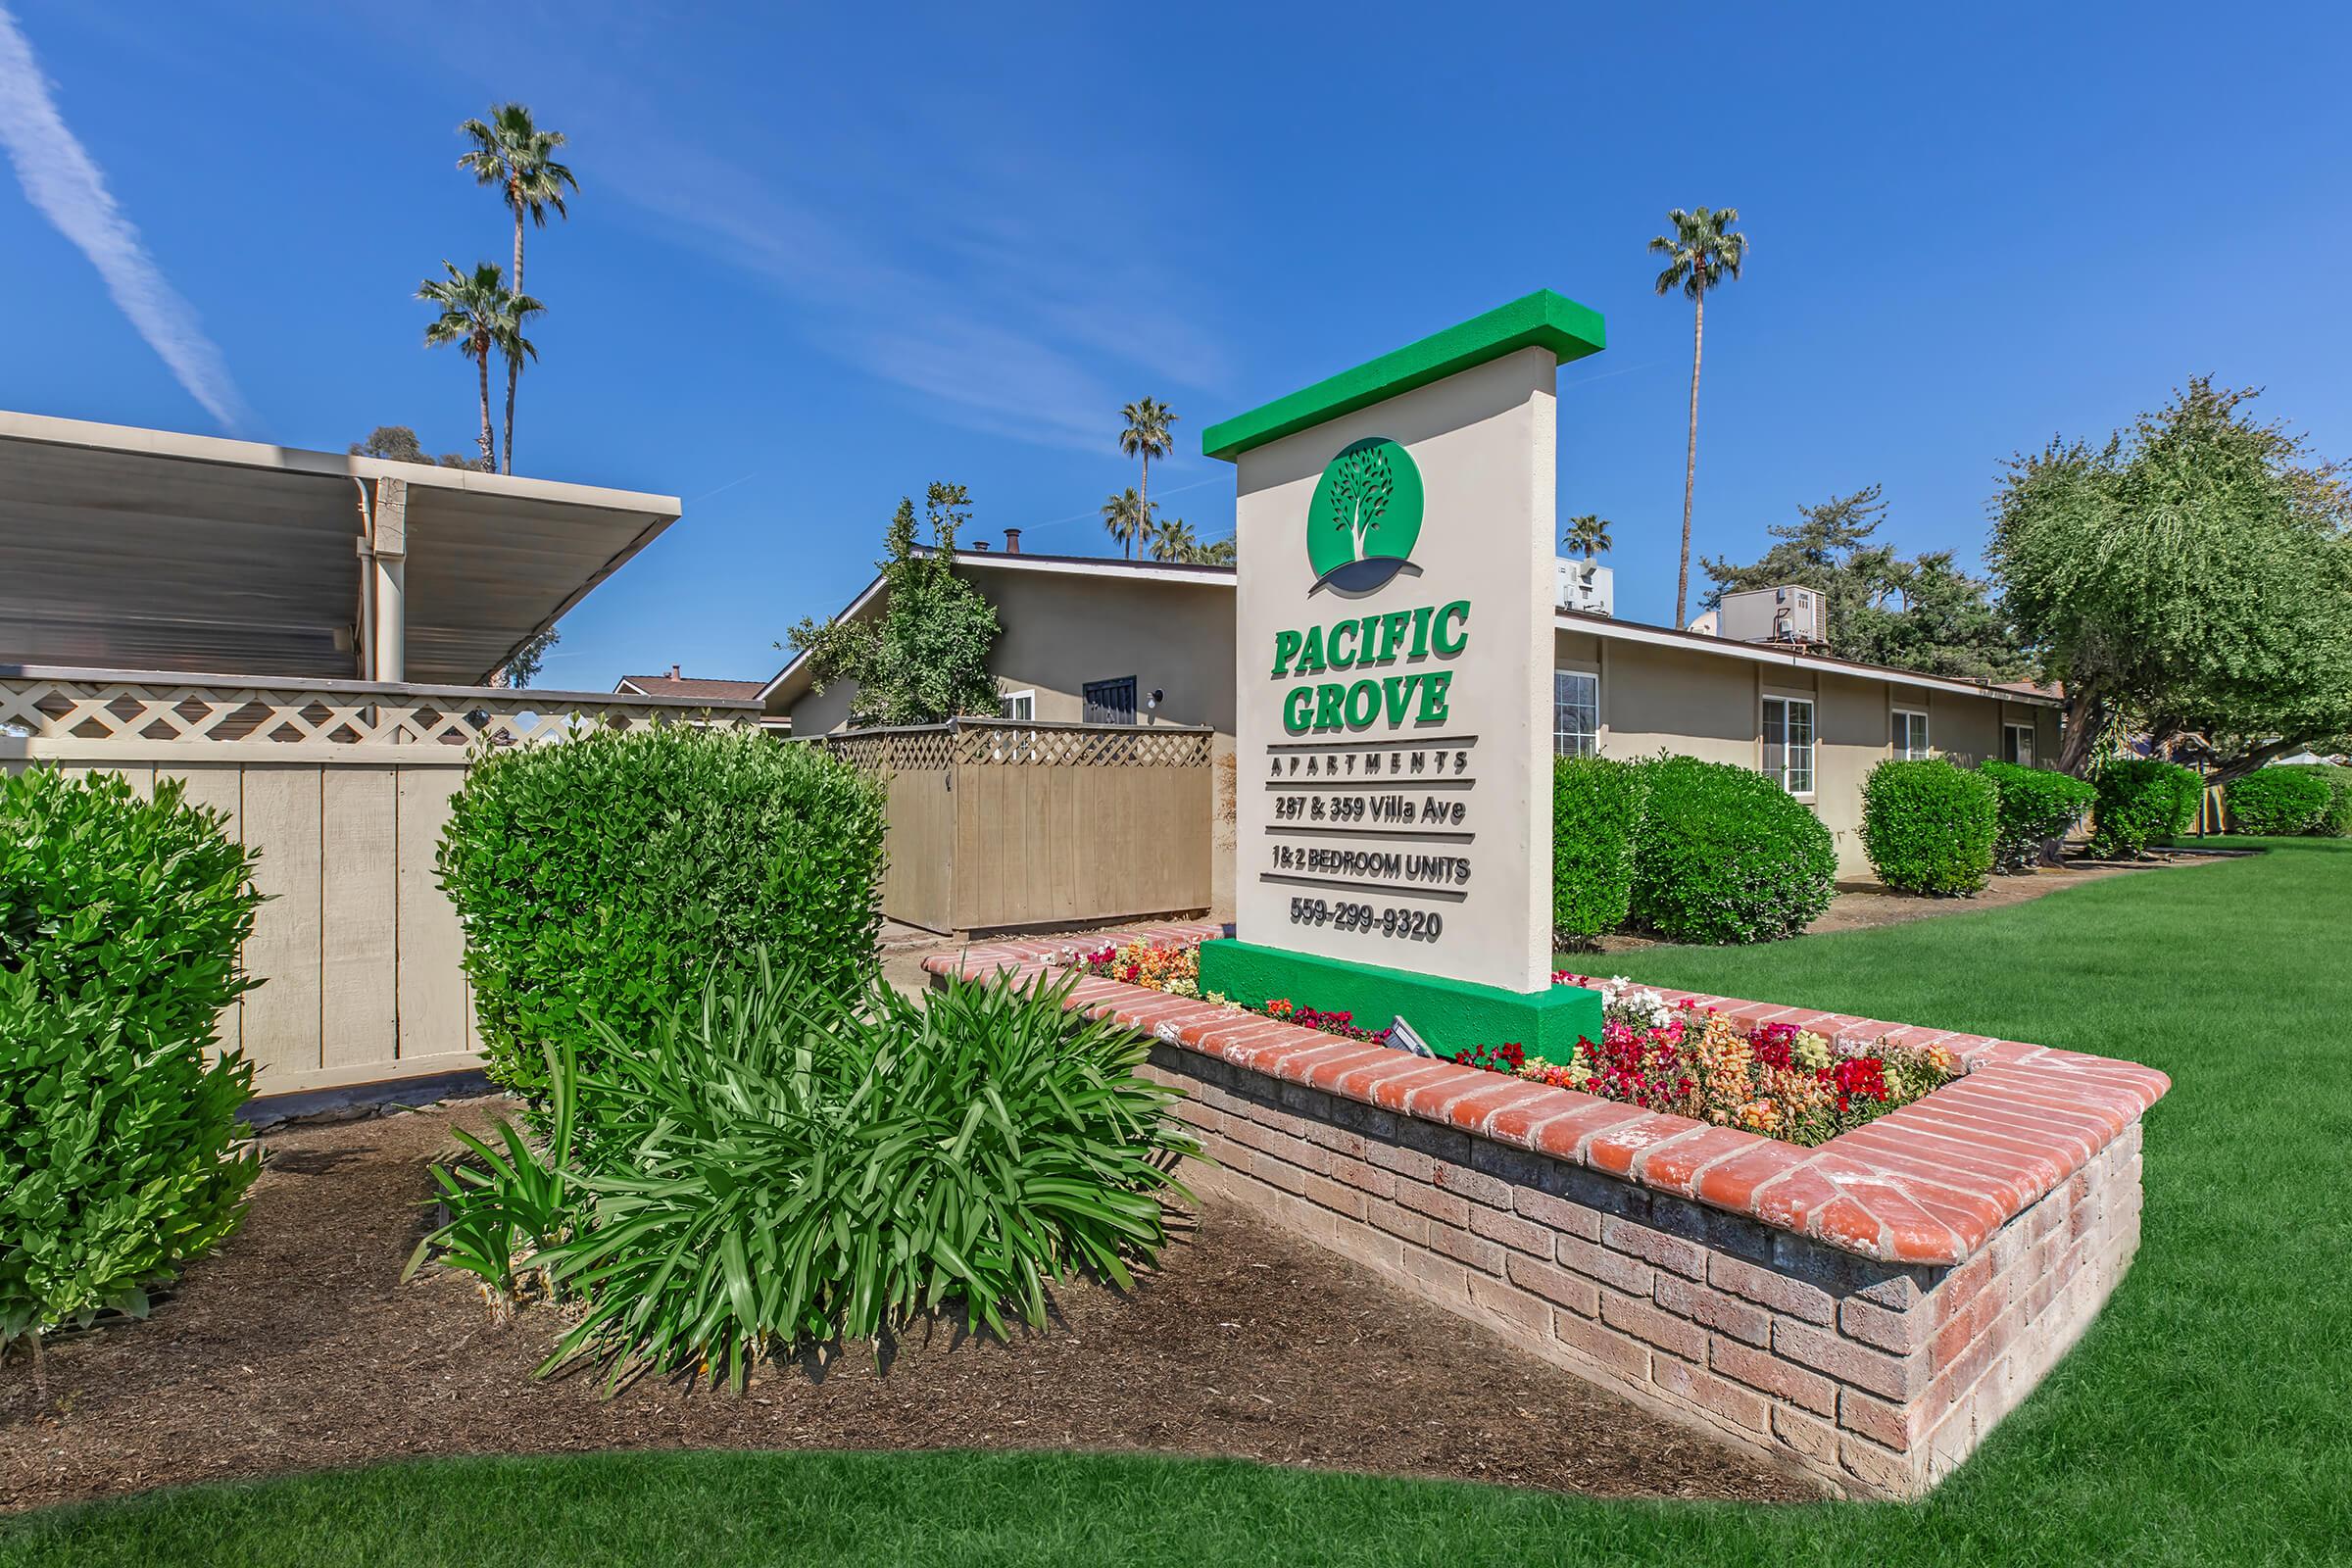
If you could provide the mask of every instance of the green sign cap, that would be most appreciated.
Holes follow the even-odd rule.
[[[1524,348],[1546,347],[1561,364],[1600,351],[1606,344],[1601,315],[1548,290],[1541,290],[1201,431],[1203,455],[1230,461],[1247,451]]]

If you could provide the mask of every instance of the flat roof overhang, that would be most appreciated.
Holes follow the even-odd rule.
[[[678,517],[681,503],[668,497],[0,411],[0,663],[228,672],[299,679],[351,677],[361,591],[359,486],[387,475],[406,480],[406,679],[418,684],[478,684]]]

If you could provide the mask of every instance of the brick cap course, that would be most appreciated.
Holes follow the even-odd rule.
[[[1482,1069],[1361,1046],[1257,1015],[1103,979],[1087,978],[1076,988],[1069,1005],[1189,1051],[1291,1083],[1569,1162],[1806,1237],[1842,1251],[1892,1264],[1955,1265],[1975,1255],[2007,1221],[2072,1177],[2139,1118],[2171,1086],[2166,1074],[2138,1064],[2061,1050],[1701,994],[1669,998],[1748,1022],[1788,1021],[1838,1040],[1868,1047],[1890,1035],[1914,1049],[1939,1043],[1969,1067],[1961,1079],[1815,1149],[1525,1081],[1504,1081]],[[1073,943],[1021,939],[989,942],[924,960],[933,975],[1036,977]],[[1090,949],[1139,940],[1169,946],[1219,938],[1222,926],[1167,922],[1085,939]]]

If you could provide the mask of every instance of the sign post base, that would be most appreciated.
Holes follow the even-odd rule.
[[[1200,944],[1200,989],[1254,1008],[1279,998],[1323,1011],[1348,1011],[1361,1028],[1384,1029],[1398,1015],[1442,1057],[1481,1046],[1518,1045],[1528,1054],[1564,1065],[1580,1039],[1600,1040],[1603,1008],[1598,991],[1564,984],[1525,994],[1475,983],[1224,939]]]

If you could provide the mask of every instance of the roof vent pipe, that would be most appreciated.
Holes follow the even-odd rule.
[[[1004,553],[1018,555],[1021,551],[1020,541],[1022,534],[1022,529],[1015,527],[1004,528]]]

